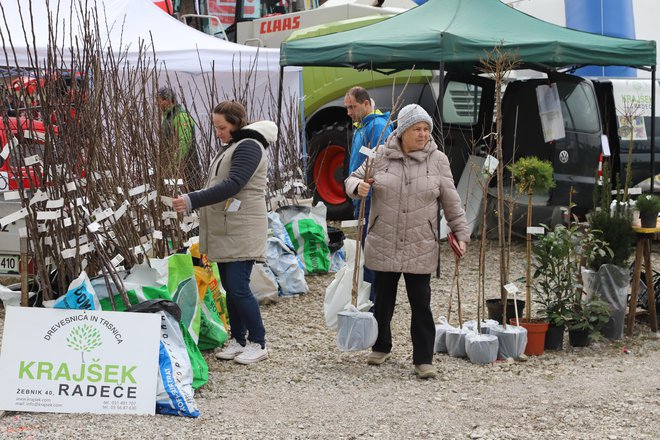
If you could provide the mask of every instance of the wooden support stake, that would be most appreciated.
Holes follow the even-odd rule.
[[[21,283],[21,307],[28,307],[29,294],[28,275],[28,262],[29,258],[28,251],[28,241],[27,237],[23,237],[19,239],[20,245],[20,256],[19,271]]]

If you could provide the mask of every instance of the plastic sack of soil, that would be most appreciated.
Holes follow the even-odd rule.
[[[326,213],[327,209],[323,203],[319,202],[315,207],[302,206],[285,206],[277,210],[298,256],[301,260],[306,274],[327,273],[330,265],[330,252],[328,246],[329,240],[327,234]]]
[[[101,310],[101,305],[93,287],[85,271],[82,271],[79,277],[71,282],[66,294],[52,301],[44,301],[44,306],[60,309],[98,310]]]
[[[194,397],[192,368],[181,328],[179,324],[181,310],[175,303],[165,300],[150,300],[133,307],[128,311],[146,313],[159,313],[161,317],[161,336],[159,354],[159,364],[156,403],[156,412],[162,414],[193,417],[198,417],[200,413],[197,407]]]
[[[280,238],[272,237],[267,240],[267,262],[268,266],[275,275],[279,287],[279,291],[282,296],[290,296],[307,293],[309,289],[305,279],[305,275],[300,261],[293,250],[289,247]]]
[[[253,266],[250,278],[250,289],[257,300],[259,304],[271,304],[277,302],[279,295],[277,280],[275,276],[268,266],[268,265],[261,263],[255,263]]]
[[[337,317],[338,321],[337,346],[342,351],[356,351],[365,350],[373,346],[376,341],[378,333],[378,327],[377,322],[372,313],[359,311],[355,306],[351,305],[343,311],[339,313]]]
[[[525,328],[516,326],[509,325],[505,328],[500,325],[491,327],[491,335],[497,336],[499,345],[498,352],[498,359],[505,359],[509,358],[518,359],[524,352],[527,342],[527,331]]]
[[[330,265],[329,272],[334,273],[338,271],[344,266],[346,265],[346,256],[345,251],[343,247],[338,249],[331,252],[330,261]]]
[[[498,321],[491,319],[481,320],[481,334],[489,334],[492,327],[499,325]],[[470,320],[463,323],[463,327],[473,332],[477,333],[477,320]]]
[[[268,227],[272,230],[274,238],[281,240],[284,245],[289,249],[294,256],[294,259],[299,268],[305,270],[302,262],[295,253],[296,249],[293,244],[290,237],[288,232],[283,223],[280,216],[278,212],[268,212]]]
[[[496,361],[498,353],[499,345],[498,339],[495,335],[489,334],[478,334],[475,332],[469,332],[465,337],[465,348],[467,356],[473,364],[488,364]]]
[[[435,334],[434,353],[447,353],[446,335],[447,329],[455,328],[449,324],[444,316],[441,316],[435,326]]]
[[[450,328],[446,330],[446,339],[447,351],[450,356],[455,357],[466,357],[465,342],[465,337],[469,332],[468,330],[461,328]]]

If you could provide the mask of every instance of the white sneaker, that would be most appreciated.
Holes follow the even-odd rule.
[[[241,364],[251,364],[266,359],[268,356],[268,352],[266,348],[262,348],[260,344],[252,342],[248,342],[244,348],[243,352],[234,358],[234,361]]]
[[[221,350],[216,352],[215,357],[220,360],[231,360],[242,353],[243,353],[246,348],[238,343],[234,338],[231,338],[226,346]]]

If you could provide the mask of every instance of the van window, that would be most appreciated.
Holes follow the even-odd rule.
[[[599,112],[594,93],[586,82],[577,82],[559,81],[557,83],[565,129],[568,131],[584,133],[598,133],[600,129]]]
[[[443,122],[448,124],[471,125],[478,123],[482,89],[480,86],[456,81],[448,81],[443,100]]]

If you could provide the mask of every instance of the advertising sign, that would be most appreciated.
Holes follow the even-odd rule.
[[[0,410],[51,412],[74,412],[132,414],[154,414],[155,410],[160,332],[160,314],[9,307],[6,311],[0,358]]]

